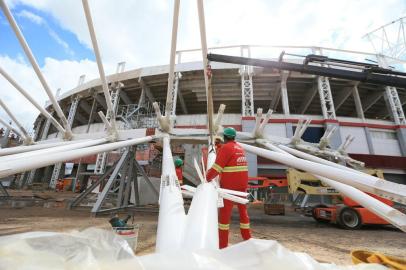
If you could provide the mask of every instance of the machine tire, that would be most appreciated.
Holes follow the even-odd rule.
[[[359,229],[362,225],[362,219],[358,212],[354,209],[350,207],[346,207],[342,208],[338,215],[337,220],[338,223],[341,228],[349,230],[354,230]]]
[[[328,223],[331,221],[324,219],[319,218],[316,216],[315,209],[318,208],[325,208],[329,207],[323,204],[319,204],[312,207],[312,215],[313,219],[320,223]]]

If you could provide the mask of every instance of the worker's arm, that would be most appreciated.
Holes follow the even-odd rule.
[[[232,151],[230,150],[233,150],[228,148],[230,147],[222,146],[216,157],[215,163],[213,165],[209,170],[206,177],[207,181],[209,182],[215,178],[216,176],[220,174],[228,162],[231,157]]]

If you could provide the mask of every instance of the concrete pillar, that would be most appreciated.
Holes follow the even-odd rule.
[[[248,173],[250,177],[253,177],[258,175],[257,160],[257,155],[250,153],[246,152],[246,156],[248,164]],[[245,132],[252,132],[255,126],[255,121],[249,120],[243,120],[242,123],[242,131]]]
[[[404,126],[400,126],[400,128],[398,128],[396,132],[397,134],[397,138],[399,142],[400,147],[402,155],[402,156],[406,156],[406,127]]]
[[[363,120],[363,123],[365,120],[364,111],[362,106],[362,102],[361,102],[358,90],[358,88],[355,84],[352,90],[352,91],[355,107],[356,109],[357,117]],[[374,149],[371,135],[368,127],[364,127],[364,130],[368,147],[369,151],[370,154],[374,155],[375,153]]]
[[[330,138],[330,144],[331,148],[336,149],[342,144],[342,140],[341,135],[339,128],[339,124],[337,123],[326,123],[325,126],[326,129],[332,127],[337,127],[337,128],[335,132]]]

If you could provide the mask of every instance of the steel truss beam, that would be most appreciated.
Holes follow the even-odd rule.
[[[380,85],[406,88],[406,74],[401,76],[390,74],[376,73],[372,71],[370,73],[366,68],[361,72],[354,71],[313,65],[299,64],[275,61],[251,58],[213,54],[208,54],[207,56],[208,60],[216,62],[230,63],[244,65],[257,66],[267,68],[292,71],[307,74],[319,75],[320,76],[336,78],[375,84]]]
[[[248,66],[242,66],[240,70],[241,77],[241,81],[242,103],[242,116],[253,116],[254,114],[254,109],[253,88],[252,77],[253,75],[252,68]]]
[[[123,209],[128,207],[132,189],[135,193],[135,206],[140,206],[140,196],[138,188],[138,174],[141,174],[144,179],[155,195],[158,199],[158,192],[148,177],[143,169],[135,159],[135,147],[127,147],[126,149],[117,162],[112,166],[96,181],[84,191],[69,205],[69,209],[76,207],[96,188],[105,181],[108,176],[108,180],[92,209],[91,212],[95,215],[99,212],[103,212]],[[107,197],[112,193],[112,189],[116,184],[118,182],[118,193],[114,194],[116,197],[115,207],[111,209],[102,209],[102,206]]]

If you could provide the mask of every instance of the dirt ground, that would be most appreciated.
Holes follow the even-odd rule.
[[[390,226],[369,226],[357,231],[342,230],[332,224],[322,224],[315,222],[312,218],[304,216],[288,208],[286,216],[269,216],[264,214],[261,205],[251,205],[249,209],[253,237],[261,239],[269,239],[276,240],[292,251],[305,252],[320,262],[331,262],[342,265],[351,264],[350,251],[356,249],[364,249],[378,251],[400,257],[406,257],[406,235],[400,231]],[[57,199],[43,206],[13,207],[10,202],[0,204],[0,236],[31,231],[59,231],[80,230],[91,227],[110,229],[109,215],[94,218],[90,216],[90,209],[72,210],[65,209],[62,201],[73,195],[59,193],[47,195]],[[141,225],[139,235],[137,251],[138,255],[147,254],[154,251],[158,214],[154,212],[135,212],[134,222]],[[230,237],[230,244],[240,242],[238,214],[234,209]]]

